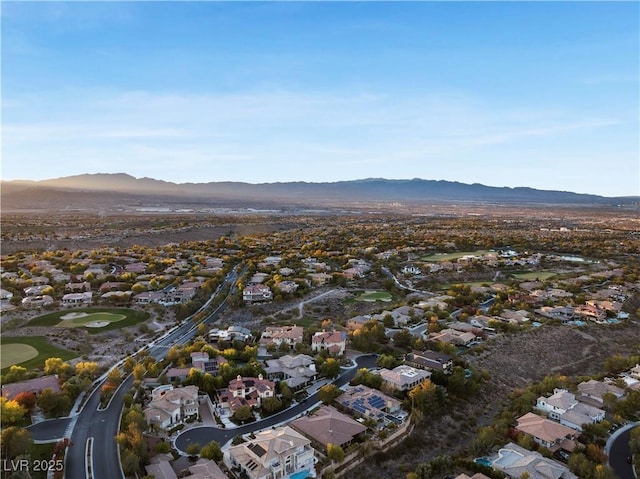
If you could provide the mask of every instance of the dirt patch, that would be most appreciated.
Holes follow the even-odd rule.
[[[602,373],[605,358],[617,354],[635,354],[640,343],[640,325],[632,324],[624,327],[590,326],[583,330],[561,326],[548,326],[524,333],[497,337],[487,343],[483,352],[464,356],[473,366],[489,372],[490,378],[473,400],[456,402],[445,415],[428,418],[416,428],[409,438],[390,454],[376,456],[352,473],[354,479],[402,477],[414,470],[419,463],[426,462],[440,454],[451,454],[464,449],[472,440],[477,429],[492,422],[501,402],[515,389],[525,387],[550,374],[557,373],[573,376]]]

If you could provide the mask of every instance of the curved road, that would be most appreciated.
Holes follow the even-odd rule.
[[[627,458],[631,456],[630,444],[630,435],[632,430],[636,427],[640,427],[640,423],[635,423],[627,426],[615,432],[608,441],[606,450],[609,456],[609,465],[612,467],[619,479],[635,479],[632,465],[627,462]]]
[[[215,441],[223,445],[236,436],[264,429],[287,421],[301,414],[312,407],[321,400],[318,399],[319,393],[317,392],[307,398],[302,402],[281,412],[259,421],[255,422],[239,427],[230,429],[226,429],[213,426],[204,426],[193,428],[179,434],[175,441],[175,447],[183,452],[190,443],[197,443],[203,446],[211,441]],[[336,386],[341,387],[350,381],[355,375],[358,369],[364,367],[371,368],[376,366],[376,355],[372,354],[369,354],[356,357],[356,362],[357,366],[344,370],[340,376],[333,382]]]
[[[68,436],[72,441],[65,458],[65,478],[70,479],[89,477],[93,479],[114,479],[123,478],[117,445],[114,439],[118,432],[123,405],[123,397],[130,389],[133,383],[133,378],[130,374],[118,388],[106,409],[99,409],[100,401],[99,390],[106,380],[106,374],[94,382],[95,387],[83,406],[80,412],[69,417],[38,423],[27,428],[36,442],[52,442]],[[146,349],[153,358],[162,359],[172,345],[185,343],[196,335],[198,323],[193,323],[189,318],[162,338],[151,343]],[[235,292],[236,281],[239,276],[235,267],[203,308],[207,306],[213,298],[223,290],[225,285],[230,285],[229,291],[221,305],[202,322],[207,323],[214,322],[226,307],[226,299]],[[87,474],[86,446],[91,438],[91,476]],[[115,366],[119,367],[124,359]]]

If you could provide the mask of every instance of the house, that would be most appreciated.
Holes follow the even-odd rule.
[[[636,366],[631,369],[629,374],[632,378],[640,380],[640,364],[637,364]]]
[[[453,344],[459,346],[467,346],[471,343],[476,340],[476,335],[470,332],[465,332],[459,331],[451,328],[447,328],[437,333],[431,333],[429,336],[429,340],[432,341]]]
[[[259,342],[261,346],[266,346],[270,344],[274,344],[278,346],[283,343],[293,346],[303,341],[304,328],[300,326],[268,326],[262,334]]]
[[[255,438],[236,446],[231,446],[228,451],[228,465],[232,470],[240,472],[250,479],[289,479],[293,477],[305,477],[304,472],[308,476],[315,477],[315,463],[314,452],[311,446],[311,441],[290,427],[286,426],[255,433]]]
[[[260,374],[258,378],[250,377],[241,377],[239,374],[236,379],[230,381],[228,388],[221,390],[218,395],[221,403],[235,412],[240,407],[246,405],[252,407],[260,407],[263,399],[274,397],[275,393],[275,384],[272,380],[265,379]]]
[[[606,311],[594,305],[586,304],[584,305],[579,305],[575,307],[574,311],[577,316],[583,319],[586,319],[595,322],[599,324],[605,324],[607,317]]]
[[[605,411],[581,402],[576,399],[575,395],[564,389],[555,389],[554,394],[548,397],[538,397],[536,405],[537,409],[547,414],[549,418],[559,421],[562,424],[582,432],[582,424],[591,424],[599,422],[603,420],[605,416]]]
[[[317,374],[314,359],[307,355],[301,354],[296,356],[286,355],[276,359],[271,359],[266,361],[267,366],[265,370],[268,379],[275,380],[284,380],[290,388],[295,389],[307,384],[316,379]]]
[[[225,358],[221,356],[211,359],[207,352],[192,352],[190,355],[192,359],[192,367],[204,373],[208,373],[212,375],[217,375],[221,365],[229,362]]]
[[[418,308],[414,308],[410,306],[402,306],[390,311],[384,311],[381,313],[376,315],[372,315],[372,319],[380,321],[384,321],[385,315],[390,315],[393,319],[394,325],[397,326],[405,325],[414,320],[418,320],[424,318],[424,311]]]
[[[605,403],[604,398],[607,393],[613,394],[616,399],[623,397],[625,393],[624,390],[609,382],[598,381],[594,380],[590,380],[578,384],[578,399],[583,402],[590,404],[596,407],[604,407]]]
[[[66,284],[65,286],[65,290],[71,292],[84,292],[91,291],[91,284],[87,281],[83,281],[85,282],[71,282]]]
[[[15,398],[19,394],[27,392],[35,394],[36,396],[45,389],[50,389],[57,393],[62,393],[58,377],[57,375],[50,375],[2,385],[1,390],[1,396],[10,400]]]
[[[187,470],[191,473],[187,477],[190,479],[227,479],[227,476],[213,460],[204,459],[200,458],[195,464],[189,466]],[[145,466],[147,475],[152,476],[156,479],[178,479],[178,476],[169,462],[173,459],[171,455],[155,455],[150,460],[150,464]]]
[[[572,450],[576,445],[571,441],[576,438],[579,434],[576,430],[532,413],[528,413],[517,419],[517,423],[516,430],[531,436],[535,442],[549,449],[553,452],[559,449]]]
[[[243,301],[248,302],[267,301],[271,300],[273,296],[271,291],[269,287],[261,284],[250,284],[244,288],[243,293]]]
[[[343,355],[346,347],[346,332],[342,331],[334,331],[328,332],[316,332],[312,338],[312,351],[317,352],[324,350],[326,350],[333,355],[338,356]]]
[[[490,479],[485,475],[481,473],[477,473],[472,476],[468,476],[468,475],[463,473],[455,477],[455,479]]]
[[[63,305],[84,305],[92,303],[92,297],[93,293],[89,291],[88,292],[74,293],[68,293],[63,296],[61,301]]]
[[[13,293],[4,289],[0,289],[0,300],[9,300],[13,298]]]
[[[170,426],[180,423],[187,418],[196,416],[198,413],[198,386],[192,385],[174,389],[171,385],[163,385],[152,390],[152,399],[147,407],[144,411],[146,421],[151,425],[156,425],[164,429]]]
[[[332,281],[333,277],[332,275],[322,272],[318,273],[313,273],[309,274],[312,283],[315,285],[321,286],[327,284],[327,283]]]
[[[30,286],[23,289],[25,295],[28,296],[41,296],[44,291],[50,286],[46,285],[33,285],[35,286]]]
[[[552,319],[558,319],[562,322],[566,322],[574,319],[575,313],[574,308],[566,306],[541,306],[543,307],[534,310],[535,313],[547,318]]]
[[[557,461],[543,457],[540,453],[527,450],[513,443],[509,443],[500,449],[496,458],[492,460],[492,467],[505,473],[506,476],[512,479],[521,479],[526,472],[530,479],[579,479],[565,465]]]
[[[363,385],[359,385],[350,387],[342,394],[336,398],[335,402],[342,407],[358,416],[372,419],[378,422],[383,421],[387,414],[397,413],[401,407],[400,401],[381,392]]]
[[[296,282],[292,281],[281,281],[276,285],[278,289],[282,292],[287,294],[295,292],[298,288],[299,286]]]
[[[339,412],[334,408],[330,406],[323,406],[312,415],[300,417],[291,423],[291,427],[311,440],[314,445],[321,451],[326,452],[326,448],[328,443],[340,446],[344,448],[349,445],[366,431],[367,427],[347,416]]]
[[[368,322],[372,320],[372,317],[369,315],[361,315],[350,318],[347,321],[346,327],[349,332],[352,332],[361,329]]]
[[[406,391],[412,389],[431,377],[431,372],[405,365],[400,365],[391,370],[387,369],[382,369],[378,372],[383,381],[383,385],[391,389],[401,391]]]
[[[54,301],[52,297],[48,295],[44,295],[40,296],[32,296],[26,297],[22,299],[21,304],[24,308],[29,309],[35,309],[53,305]]]
[[[418,368],[447,373],[451,373],[453,366],[452,357],[443,353],[432,351],[421,351],[413,350],[412,353],[405,354],[405,363]]]

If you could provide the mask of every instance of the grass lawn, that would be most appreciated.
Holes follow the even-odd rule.
[[[25,362],[38,356],[38,350],[32,346],[25,344],[12,343],[14,344],[3,344],[0,353],[0,364],[4,367],[9,367],[13,365]]]
[[[356,298],[356,302],[357,301],[375,302],[373,301],[392,302],[393,297],[390,293],[386,292],[372,291],[366,291]]]
[[[467,252],[459,252],[449,253],[435,254],[424,256],[418,259],[421,261],[434,262],[450,261],[455,260],[467,255],[482,256],[491,252],[487,250],[477,250],[479,251]]]
[[[27,323],[28,326],[49,326],[72,327],[85,327],[89,333],[94,334],[98,333],[135,325],[148,319],[150,314],[144,311],[135,310],[126,308],[79,308],[81,309],[65,310],[51,313],[36,317]],[[87,327],[88,324],[96,321],[102,321],[109,324],[100,327]],[[63,319],[66,315],[67,318],[73,313],[77,316],[75,318]]]
[[[440,290],[448,290],[454,286],[459,284],[466,285],[472,287],[480,287],[492,284],[494,282],[490,281],[485,281],[461,282],[445,284],[440,285]]]
[[[315,318],[306,316],[301,319],[297,319],[294,321],[295,325],[305,327],[303,328],[308,328],[312,325],[319,321]]]
[[[33,369],[43,367],[45,360],[51,357],[58,357],[66,361],[77,357],[78,353],[58,348],[50,344],[44,336],[26,336],[24,337],[0,337],[0,345],[2,345],[3,355],[4,360],[4,348],[8,345],[27,345],[37,350],[37,356],[20,363],[19,365],[28,369]],[[3,372],[12,364],[5,364],[3,361],[0,365]]]
[[[125,314],[116,314],[105,312],[96,312],[94,313],[73,313],[75,317],[68,317],[69,314],[63,316],[61,322],[56,325],[56,327],[85,327],[83,326],[101,328],[113,322],[117,322],[127,318]]]
[[[539,280],[543,281],[552,278],[558,274],[554,272],[550,272],[546,271],[547,272],[531,272],[515,273],[513,276],[518,279],[523,280]]]

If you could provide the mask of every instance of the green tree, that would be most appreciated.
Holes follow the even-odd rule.
[[[249,406],[245,406],[243,405],[238,408],[235,412],[233,416],[236,420],[240,422],[244,422],[252,418],[253,418],[253,413],[250,407]]]
[[[345,456],[345,453],[343,449],[340,445],[336,445],[328,442],[327,447],[327,457],[333,462],[339,463],[343,461]]]
[[[341,394],[342,392],[336,385],[332,384],[328,384],[321,387],[318,392],[319,399],[325,404],[329,404]]]
[[[332,358],[327,358],[320,366],[318,370],[320,374],[328,378],[333,378],[337,377],[340,373],[340,363],[336,359]]]
[[[0,449],[2,452],[3,459],[13,459],[20,455],[25,454],[29,449],[33,443],[31,436],[27,429],[12,426],[3,429],[0,436]]]
[[[201,447],[199,443],[191,443],[186,447],[185,452],[190,456],[195,456],[199,454],[201,450]]]
[[[223,459],[223,454],[219,443],[215,441],[212,441],[205,445],[200,452],[201,457],[206,459],[210,459],[218,462]]]

